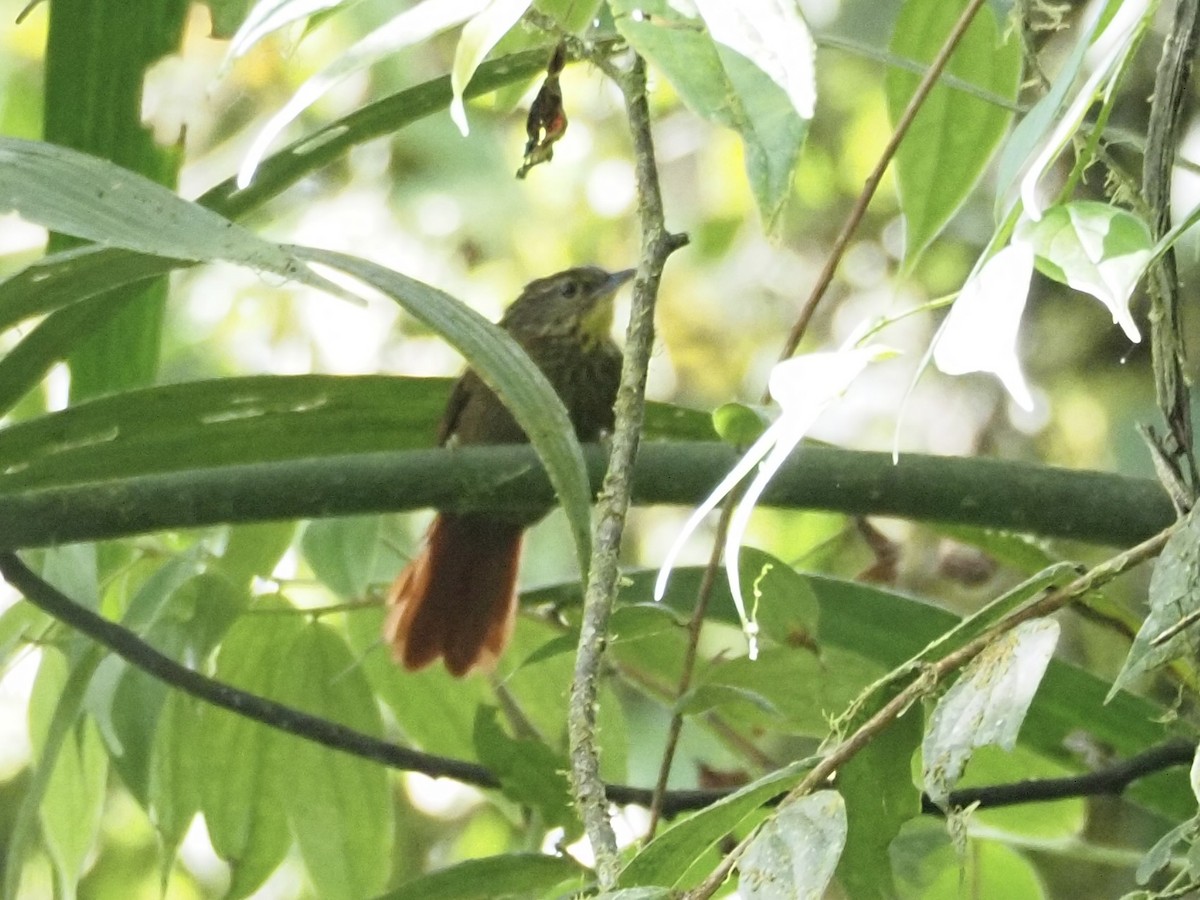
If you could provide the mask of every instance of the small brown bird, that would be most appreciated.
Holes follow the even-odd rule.
[[[450,673],[459,677],[479,666],[491,666],[507,646],[516,614],[516,576],[523,532],[548,510],[512,514],[440,512],[429,528],[419,555],[401,572],[390,589],[384,635],[392,647],[393,657],[409,671],[423,668],[442,656]],[[517,341],[546,376],[563,401],[580,441],[594,441],[613,426],[613,407],[620,378],[621,355],[610,336],[614,293],[634,275],[633,270],[610,273],[595,267],[577,267],[529,283],[499,323]],[[492,390],[470,369],[454,386],[437,436],[440,444],[507,444],[528,442],[525,434]]]

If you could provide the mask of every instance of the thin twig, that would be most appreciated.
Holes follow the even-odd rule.
[[[1136,565],[1158,554],[1176,528],[1174,524],[1148,540],[1092,569],[1069,584],[1017,609],[972,641],[923,668],[910,683],[856,730],[825,755],[821,760],[788,795],[782,803],[793,802],[826,783],[835,773],[917,701],[932,692],[943,679],[972,660],[999,638],[1023,622],[1050,614],[1106,583]],[[754,828],[721,862],[704,882],[686,895],[686,900],[705,900],[718,890],[758,833]]]
[[[654,341],[654,308],[663,266],[670,253],[686,244],[686,238],[666,231],[650,125],[644,61],[636,55],[629,72],[620,73],[617,82],[623,94],[633,142],[642,249],[634,288],[608,468],[600,494],[577,653],[568,709],[568,739],[573,793],[595,856],[598,880],[602,890],[614,886],[620,868],[616,840],[608,814],[608,803],[599,772],[599,756],[596,738],[596,714],[602,658],[619,576],[618,555],[632,490],[633,473],[643,424],[647,372]]]
[[[697,598],[687,630],[687,641],[680,679],[675,694],[676,703],[669,726],[650,810],[650,819],[644,840],[648,842],[653,838],[662,815],[662,806],[685,716],[679,703],[690,688],[698,652],[699,641],[710,598],[720,572],[723,542],[715,542],[697,593]],[[730,496],[724,505],[717,528],[718,532],[726,531],[735,505]]]
[[[953,27],[943,45],[925,73],[899,120],[891,137],[875,167],[868,176],[863,188],[834,243],[814,286],[787,338],[780,359],[786,359],[793,355],[805,333],[816,309],[826,292],[853,236],[859,225],[889,164],[927,97],[937,83],[952,54],[976,14],[987,0],[971,0]]]

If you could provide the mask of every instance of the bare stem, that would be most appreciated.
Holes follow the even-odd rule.
[[[618,555],[631,495],[633,471],[643,422],[645,385],[654,336],[654,309],[662,270],[668,255],[686,243],[686,238],[666,232],[646,96],[645,61],[635,56],[631,69],[616,78],[624,97],[633,142],[641,235],[641,256],[634,286],[609,464],[600,495],[578,647],[568,709],[568,732],[572,789],[596,858],[597,876],[602,890],[614,886],[620,868],[615,837],[608,815],[608,803],[599,772],[599,757],[596,736],[596,712],[602,658],[618,580]]]
[[[806,332],[815,310],[825,295],[852,237],[862,220],[885,171],[927,97],[940,78],[944,69],[974,17],[987,0],[972,0],[959,17],[943,45],[920,81],[912,97],[896,125],[894,132],[871,173],[837,237],[814,286],[788,336],[781,354],[781,360],[792,356]]]

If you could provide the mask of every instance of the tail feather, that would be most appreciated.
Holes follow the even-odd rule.
[[[394,581],[387,600],[390,607],[383,634],[392,646],[393,657],[408,670],[418,670],[443,657],[448,670],[458,677],[477,667],[491,667],[502,652],[512,632],[516,609],[516,580],[523,526],[479,515],[439,513],[427,533],[422,551]]]

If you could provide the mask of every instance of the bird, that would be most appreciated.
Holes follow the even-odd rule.
[[[417,671],[441,659],[454,677],[494,667],[512,635],[517,607],[516,583],[523,532],[550,509],[509,512],[439,511],[429,527],[420,549],[391,585],[386,602],[388,609],[383,631],[395,661],[409,671]],[[623,356],[611,337],[614,295],[636,272],[632,269],[614,272],[583,265],[529,282],[498,322],[546,376],[566,408],[579,441],[592,443],[611,431]],[[499,398],[470,368],[454,384],[438,433],[438,443],[443,446],[527,443],[529,439]]]

